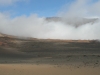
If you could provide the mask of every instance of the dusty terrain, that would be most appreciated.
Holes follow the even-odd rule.
[[[80,73],[83,72],[81,75],[94,75],[96,72],[96,75],[100,75],[99,68],[100,70],[100,42],[96,40],[60,40],[44,39],[26,38],[18,38],[10,36],[2,35],[0,35],[0,74],[5,75],[28,75],[26,74],[30,75],[34,74],[37,75],[41,75],[41,69],[42,71],[42,75],[64,75],[66,74],[71,75],[78,74],[80,75]],[[21,66],[23,67],[20,67]],[[49,71],[46,71],[47,70]]]
[[[75,68],[77,67],[68,66],[64,66],[66,65],[62,66],[48,65],[39,65],[25,64],[4,64],[0,65],[0,75],[100,75],[100,71],[99,73],[100,69],[100,68],[96,67],[96,68],[85,67]]]

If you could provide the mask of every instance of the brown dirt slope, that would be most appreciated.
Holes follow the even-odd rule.
[[[82,63],[91,65],[91,63],[95,65],[100,65],[100,42],[99,42],[96,40],[60,40],[44,39],[34,39],[30,38],[26,39],[22,39],[13,37],[9,37],[5,36],[6,37],[0,37],[0,63],[17,63],[19,62],[26,63],[24,62],[29,63],[42,63],[53,64],[58,63],[58,64],[60,63],[67,64],[71,62],[71,63],[76,62],[80,62]]]

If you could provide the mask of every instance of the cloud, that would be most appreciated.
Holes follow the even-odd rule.
[[[46,18],[42,17],[42,18],[39,17],[35,14],[33,14],[29,16],[21,15],[23,16],[16,17],[12,19],[9,15],[6,15],[2,13],[0,13],[0,32],[3,33],[17,36],[24,37],[29,37],[38,38],[49,39],[47,38],[54,39],[75,39],[73,40],[78,39],[100,39],[100,20],[98,19],[97,21],[87,22],[87,19],[91,19],[91,17],[94,18],[95,16],[100,17],[99,13],[98,12],[100,4],[100,2],[99,1],[95,3],[89,4],[87,3],[90,1],[84,0],[85,1],[81,0],[77,0],[76,2],[72,3],[72,5],[70,6],[68,11],[63,13],[66,13],[61,16],[62,17],[62,21],[47,21]],[[80,24],[80,26],[76,27],[76,23]],[[83,19],[83,18],[88,18],[84,20],[86,20],[85,22]],[[82,23],[82,24],[80,23],[81,21]],[[72,23],[69,23],[70,22]]]
[[[0,6],[4,6],[11,5],[17,2],[24,2],[29,0],[0,0]]]
[[[93,13],[91,14],[94,15],[100,16],[100,1],[97,2],[90,6],[89,11]]]
[[[93,0],[76,0],[75,2],[71,3],[71,5],[69,6],[69,9],[68,6],[67,7],[68,9],[66,9],[66,5],[63,10],[62,10],[61,13],[60,12],[58,13],[59,16],[68,17],[69,18],[69,17],[91,17],[91,16],[100,16],[100,8],[99,7],[100,7],[100,1],[97,1],[97,2],[93,2]],[[64,10],[64,11],[63,11]],[[62,12],[63,12],[63,13]],[[61,13],[62,13],[62,14]],[[60,14],[60,15],[59,14]]]
[[[63,23],[64,22],[59,22],[59,21],[57,22],[53,21],[49,22],[44,19],[46,18],[40,18],[36,16],[38,15],[30,15],[29,17],[25,16],[15,17],[17,18],[11,19],[10,18],[10,17],[3,14],[0,14],[0,32],[7,34],[18,36],[22,37],[26,37],[41,38],[46,39],[50,38],[53,39],[100,39],[100,35],[99,31],[100,29],[99,23],[100,25],[100,21],[97,22],[92,25],[91,23],[83,24],[85,25],[80,26],[77,28],[71,25]]]

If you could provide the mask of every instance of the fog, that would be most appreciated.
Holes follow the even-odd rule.
[[[61,11],[59,11],[58,16],[53,18],[50,18],[50,20],[46,20],[48,19],[44,17],[38,17],[38,15],[36,14],[32,14],[29,16],[24,15],[13,18],[12,19],[10,15],[4,13],[0,13],[0,32],[6,34],[22,37],[29,37],[45,39],[62,39],[79,40],[87,40],[96,39],[100,39],[100,19],[99,21],[100,13],[100,1],[99,1],[92,3],[91,4],[91,0],[76,0],[75,2],[70,5],[68,9],[65,9]],[[64,8],[66,8],[67,5],[66,4]]]

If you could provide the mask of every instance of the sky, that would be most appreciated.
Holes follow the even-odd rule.
[[[9,14],[10,12],[13,17],[18,16],[25,15],[29,16],[31,14],[36,14],[40,17],[49,17],[56,16],[59,11],[66,5],[68,5],[75,1],[76,0],[0,0],[0,12],[7,13]]]
[[[29,16],[32,14],[36,14],[40,17],[50,17],[57,16],[59,13],[60,12],[63,10],[66,10],[67,11],[71,4],[75,2],[77,0],[0,0],[0,12],[2,12],[8,14],[9,14],[13,17],[24,15]],[[97,0],[90,0],[92,1],[87,4],[89,4],[99,1]]]
[[[100,0],[0,0],[0,33],[2,33],[16,36],[23,37],[29,37],[47,39],[74,39],[72,40],[79,39],[93,39],[100,39],[100,4]],[[50,22],[45,19],[47,17],[53,17],[55,16],[59,16],[64,20],[62,21],[57,21],[59,22],[51,21]],[[91,23],[85,22],[84,23],[83,18],[84,18],[95,19],[93,18],[99,19],[96,21]],[[81,25],[78,27],[76,27],[75,24],[79,24],[81,22],[85,25]]]

